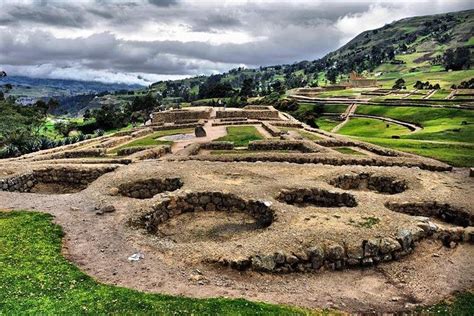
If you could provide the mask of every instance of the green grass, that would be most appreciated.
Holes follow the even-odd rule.
[[[439,143],[428,141],[404,139],[363,138],[363,137],[358,139],[378,145],[424,156],[437,159],[457,167],[474,167],[474,144],[454,143]]]
[[[336,119],[335,117],[325,116],[321,116],[316,120],[316,124],[320,127],[319,128],[325,131],[330,131],[336,126],[342,122],[337,120]]]
[[[283,315],[309,314],[308,311],[290,307],[251,302],[241,299],[234,300],[222,298],[204,299],[196,299],[144,293],[129,289],[101,284],[85,274],[63,257],[61,253],[61,240],[63,233],[59,226],[51,222],[54,217],[46,214],[27,212],[0,212],[0,314],[10,315],[27,314],[70,314],[116,314],[141,315],[146,314],[177,315]]]
[[[435,305],[425,308],[421,308],[417,310],[417,314],[430,315],[461,315],[463,316],[474,315],[474,292],[466,292],[464,293],[457,294],[454,298],[449,301],[445,301]]]
[[[408,135],[402,136],[402,138],[443,141],[452,141],[459,142],[474,143],[474,111],[445,108],[402,107],[382,106],[369,106],[363,105],[358,107],[357,114],[366,114],[387,117],[417,124],[422,126],[424,130]],[[357,136],[377,137],[376,135],[372,136],[366,135],[360,135],[350,134]],[[462,125],[463,121],[468,122],[468,125]]]
[[[169,144],[174,143],[171,141],[157,140],[157,138],[170,135],[192,133],[194,129],[177,129],[175,130],[170,130],[158,131],[141,138],[135,140],[113,149],[110,153],[115,153],[119,150],[125,148],[141,146],[155,146]]]
[[[410,133],[409,129],[400,125],[386,122],[377,119],[363,118],[352,118],[337,132],[340,134],[351,136],[371,137],[384,138],[390,138],[394,135],[401,135]]]
[[[349,147],[333,147],[334,150],[344,154],[355,155],[365,155],[364,153],[360,152]]]
[[[238,147],[247,146],[250,141],[265,139],[258,131],[254,126],[230,126],[225,129],[227,129],[227,135],[216,140],[219,141],[227,141],[234,142],[234,146]]]

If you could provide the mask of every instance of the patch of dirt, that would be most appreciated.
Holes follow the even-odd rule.
[[[210,241],[217,242],[235,240],[244,237],[247,232],[254,230],[259,229],[255,219],[248,215],[243,213],[206,212],[195,212],[193,213],[185,213],[179,216],[170,219],[159,227],[160,235],[178,243],[189,243]]]
[[[71,184],[51,183],[38,183],[32,187],[30,191],[31,193],[46,194],[66,194],[75,193],[79,192],[83,190],[87,187],[87,185],[81,184]]]

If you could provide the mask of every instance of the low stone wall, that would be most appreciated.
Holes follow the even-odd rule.
[[[118,186],[119,194],[132,198],[145,199],[151,198],[159,193],[175,191],[183,186],[183,183],[180,178],[152,179],[139,180],[134,182],[124,183]]]
[[[128,158],[130,158],[134,160],[142,160],[153,159],[157,159],[161,157],[166,154],[171,153],[171,146],[167,145],[164,145],[160,147],[156,147],[149,149],[137,152],[138,153],[133,154]]]
[[[257,151],[267,151],[282,150],[299,151],[305,153],[318,152],[319,148],[310,141],[301,140],[262,140],[258,141],[253,141],[249,142],[248,146],[248,150]]]
[[[177,216],[183,213],[192,212],[214,211],[227,212],[239,212],[246,213],[255,218],[258,227],[265,228],[271,225],[275,218],[275,213],[266,202],[255,200],[245,200],[233,194],[218,192],[192,192],[182,195],[170,195],[159,203],[152,206],[152,210],[148,212],[130,220],[130,225],[144,228],[149,232],[155,234],[159,232],[159,225],[165,222],[170,218]]]
[[[326,139],[314,141],[319,145],[327,147],[358,147],[379,155],[384,156],[391,157],[395,157],[403,155],[402,153],[381,147],[361,142],[346,140],[337,139],[331,138],[333,139]]]
[[[222,110],[216,111],[216,118],[220,119],[225,118],[229,118],[244,117],[248,119],[267,120],[278,120],[280,119],[278,110],[243,110]]]
[[[131,133],[130,136],[132,136],[134,138],[141,137],[149,134],[153,132],[153,129],[149,128],[142,128],[144,129],[140,129]]]
[[[220,121],[222,122],[239,121],[245,121],[248,119],[244,117],[231,117],[229,118],[221,118]]]
[[[298,122],[284,121],[276,121],[270,123],[274,126],[282,127],[295,128],[303,128],[303,127],[302,123]]]
[[[37,169],[29,173],[14,176],[4,179],[0,179],[0,190],[6,191],[30,192],[38,183],[52,183],[70,185],[70,184],[81,185],[87,185],[105,173],[110,172],[116,169],[116,166],[105,166],[107,167],[87,168],[65,167],[49,167]]]
[[[445,203],[439,203],[435,201],[425,201],[423,202],[386,202],[385,206],[389,209],[396,212],[412,215],[434,217],[439,219],[447,223],[465,227],[474,225],[474,215],[470,212],[468,210]]]
[[[234,144],[233,142],[225,141],[211,141],[213,142],[201,143],[200,145],[200,149],[207,150],[233,150],[234,148]]]
[[[270,124],[266,122],[262,122],[262,126],[270,135],[274,137],[278,137],[282,134],[281,130]]]
[[[226,121],[214,122],[213,121],[212,126],[220,126],[237,125],[257,125],[261,124],[261,122],[253,120],[246,120],[244,121]]]
[[[153,131],[171,130],[178,129],[194,128],[202,125],[199,123],[189,123],[185,124],[178,124],[166,125],[152,126]]]
[[[118,137],[111,137],[100,143],[94,146],[94,147],[99,148],[110,148],[115,147],[119,145],[129,141],[133,139],[131,136],[122,136]]]
[[[171,123],[182,120],[194,120],[209,119],[211,114],[212,109],[209,109],[202,110],[171,110],[153,113],[152,120],[153,124],[160,122]]]
[[[214,262],[221,265],[228,266],[237,270],[253,270],[265,272],[279,273],[300,272],[313,272],[318,271],[322,268],[332,270],[340,270],[349,267],[371,266],[379,263],[398,259],[412,252],[415,242],[427,236],[421,228],[414,228],[412,229],[400,229],[394,238],[390,237],[384,237],[365,240],[360,244],[345,244],[334,242],[310,246],[297,252],[288,252],[278,251],[273,253],[263,254],[257,254],[246,258],[242,258],[233,260],[221,259]]]
[[[408,188],[406,181],[397,179],[393,177],[380,175],[376,175],[368,173],[361,173],[357,174],[347,174],[341,175],[329,181],[330,184],[336,187],[346,190],[362,190],[366,189],[376,191],[382,193],[395,194],[403,192]]]
[[[396,166],[414,168],[416,167],[424,170],[435,171],[451,171],[453,167],[443,164],[425,162],[421,162],[413,159],[392,159],[388,158],[382,159],[378,158],[354,157],[339,157],[316,154],[273,153],[247,155],[237,154],[209,155],[203,155],[190,157],[187,159],[206,161],[237,162],[285,162],[301,164],[309,163],[316,164],[337,165],[335,166],[348,165],[377,166],[387,166],[391,167]]]
[[[309,204],[322,207],[353,207],[358,206],[354,196],[352,194],[335,192],[317,188],[297,188],[295,189],[285,189],[280,192],[276,199],[282,202],[289,204],[293,204],[303,206]]]
[[[133,147],[128,147],[119,149],[117,152],[117,156],[127,156],[141,151],[151,149],[157,147],[155,146],[131,146]]]
[[[89,149],[84,149],[72,150],[61,152],[53,154],[48,159],[77,158],[96,157],[100,157],[105,156],[106,152],[106,150],[102,148],[87,148]]]

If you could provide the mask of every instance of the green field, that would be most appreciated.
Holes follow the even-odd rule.
[[[204,299],[197,299],[145,293],[125,288],[101,284],[85,274],[63,257],[61,253],[61,241],[63,233],[60,227],[52,222],[53,217],[47,214],[26,212],[0,212],[0,314],[11,315],[30,315],[34,314],[49,315],[59,314],[68,315],[91,314],[142,315],[146,314],[159,315],[284,315],[310,314],[308,311],[290,307],[251,302],[241,299],[234,300],[222,298]]]
[[[363,118],[351,118],[337,133],[350,136],[371,137],[386,138],[390,138],[394,135],[400,135],[409,134],[410,130],[407,128],[397,124],[389,123],[377,119]]]
[[[402,136],[402,138],[441,141],[450,141],[457,142],[474,143],[474,111],[445,108],[403,107],[381,106],[367,106],[363,105],[358,107],[356,114],[363,114],[374,115],[392,118],[421,125],[424,128],[420,132]],[[364,135],[357,135],[361,136],[376,137],[376,135],[372,136]],[[464,126],[463,122],[467,123]]]
[[[158,140],[156,139],[164,136],[180,134],[186,134],[191,133],[195,130],[191,129],[178,129],[174,130],[170,130],[158,131],[141,138],[135,140],[131,142],[125,144],[113,149],[110,153],[115,153],[119,150],[125,148],[141,146],[155,146],[159,145],[172,144],[172,142],[170,141]]]
[[[458,167],[474,167],[474,145],[462,143],[445,143],[428,141],[405,139],[395,139],[373,138],[362,137],[358,139],[378,145],[403,151],[437,159]]]
[[[336,117],[330,116],[321,116],[316,120],[316,124],[318,125],[320,129],[326,131],[330,131],[336,126],[342,122],[337,120],[336,121]]]
[[[216,140],[219,141],[227,141],[234,142],[235,147],[247,146],[250,141],[259,140],[264,138],[258,131],[254,126],[231,126],[226,128],[227,130],[227,135]]]

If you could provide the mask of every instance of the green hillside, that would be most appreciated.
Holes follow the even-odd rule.
[[[391,87],[397,78],[404,77],[408,86],[412,86],[417,80],[438,83],[444,88],[448,88],[474,76],[474,70],[468,70],[473,59],[474,39],[474,10],[453,13],[407,18],[388,24],[381,28],[364,32],[359,35],[342,47],[318,60],[298,62],[290,65],[277,65],[253,69],[237,68],[223,74],[210,76],[203,76],[180,80],[154,83],[151,87],[152,92],[158,92],[166,98],[180,98],[186,102],[206,98],[230,97],[242,94],[242,88],[246,79],[250,82],[251,93],[244,93],[245,96],[265,95],[275,91],[274,84],[279,80],[286,89],[307,86],[325,85],[345,79],[350,71],[356,71],[370,78],[377,78],[384,87]],[[462,48],[465,57],[467,50],[467,61],[461,67],[453,66],[454,71],[446,71],[445,54],[449,49],[455,54],[458,48]]]

